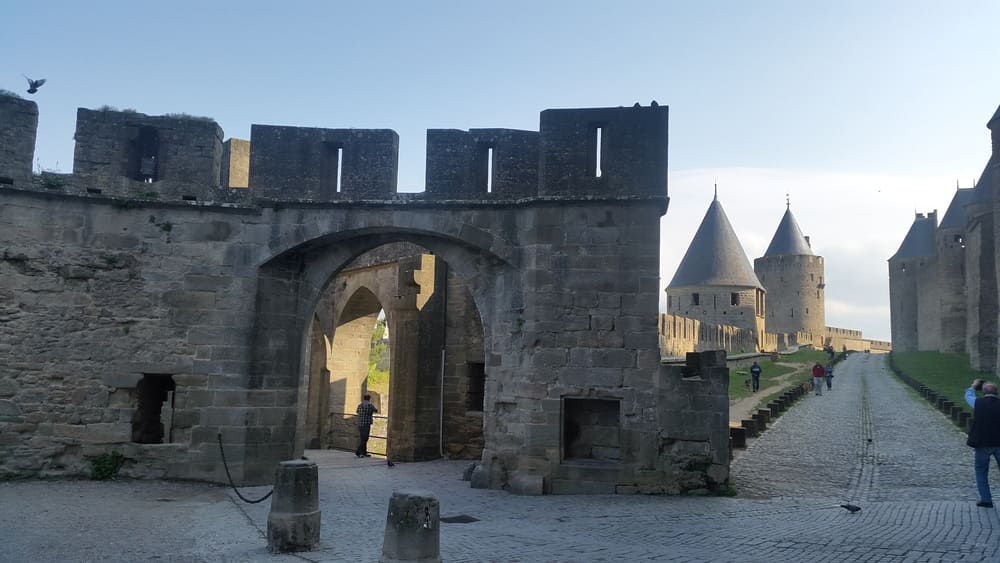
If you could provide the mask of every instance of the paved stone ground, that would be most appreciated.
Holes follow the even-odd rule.
[[[388,501],[393,489],[422,488],[437,493],[443,516],[470,515],[479,522],[441,525],[441,552],[445,561],[641,561],[837,562],[1000,561],[1000,518],[995,510],[976,508],[971,452],[959,430],[885,371],[882,356],[857,354],[838,367],[833,390],[801,400],[733,462],[735,484],[741,494],[733,498],[601,496],[518,497],[504,492],[474,490],[458,478],[467,462],[431,462],[388,466],[374,458],[358,460],[346,452],[308,452],[321,468],[322,545],[319,550],[298,555],[268,556],[263,548],[268,503],[245,505],[217,486],[167,483],[26,482],[0,484],[0,561],[378,561]],[[837,506],[848,501],[863,507],[854,515]],[[265,493],[267,487],[244,490],[249,497]]]

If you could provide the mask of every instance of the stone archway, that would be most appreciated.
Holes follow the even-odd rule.
[[[444,261],[418,245],[399,243],[381,246],[356,258],[332,279],[316,311],[331,318],[331,328],[318,336],[319,324],[312,324],[310,362],[327,357],[315,349],[325,339],[330,345],[326,376],[319,384],[314,379],[320,370],[311,364],[306,426],[306,446],[351,450],[356,446],[355,408],[365,391],[370,392],[379,411],[368,450],[400,460],[431,459],[444,456],[467,459],[479,458],[483,445],[485,378],[483,325],[477,306],[463,280]],[[384,311],[392,377],[387,381],[367,381],[373,332],[380,311]],[[320,402],[316,393],[322,394],[328,407],[323,435],[316,439],[315,409]]]
[[[333,338],[330,358],[327,396],[329,407],[327,414],[329,425],[324,442],[325,447],[350,450],[357,446],[357,432],[353,410],[367,390],[365,382],[368,375],[368,365],[372,334],[379,312],[384,308],[374,293],[367,288],[361,286],[348,296],[339,315],[335,317]],[[387,397],[377,397],[373,400],[381,415],[387,413]],[[384,444],[371,444],[371,452],[384,453]],[[373,436],[380,436],[379,432],[373,430]]]
[[[507,311],[496,311],[495,304],[508,301],[498,294],[519,286],[516,271],[490,251],[459,239],[404,230],[390,232],[380,231],[337,233],[335,237],[310,241],[270,259],[259,270],[254,344],[249,381],[249,388],[276,391],[282,408],[261,422],[276,423],[267,432],[272,438],[266,449],[279,459],[297,456],[309,442],[307,408],[299,407],[308,403],[310,347],[314,344],[309,332],[318,307],[335,277],[358,257],[371,249],[391,243],[410,242],[426,249],[463,279],[482,323],[484,349],[488,349],[494,317],[512,314]],[[390,421],[390,455],[400,459],[420,460],[440,457],[442,448],[440,437],[440,342],[426,343],[426,337],[437,330],[420,330],[415,306],[400,316],[400,308],[391,305],[386,308],[392,342],[397,350],[407,350],[406,339],[425,339],[416,346],[424,355],[393,355],[392,364],[397,373],[414,373],[412,377],[390,378],[394,406]],[[257,472],[269,471],[265,456],[247,456],[245,469],[249,479]],[[444,294],[421,296],[419,283],[412,283],[408,293],[398,295],[416,303],[423,299],[445,299]],[[266,446],[262,444],[250,450],[261,452]],[[373,295],[372,302],[388,302]],[[418,263],[411,271],[423,272]],[[425,353],[435,348],[439,350],[433,354]],[[484,372],[490,371],[484,359]]]

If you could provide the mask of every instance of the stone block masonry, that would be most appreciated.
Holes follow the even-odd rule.
[[[218,434],[237,483],[269,483],[279,461],[297,457],[319,425],[316,413],[308,415],[311,376],[331,377],[310,365],[319,308],[331,281],[360,255],[390,243],[415,244],[463,282],[481,319],[483,335],[449,361],[441,394],[440,371],[417,363],[412,378],[393,381],[388,443],[418,460],[438,455],[440,404],[461,405],[457,370],[484,369],[482,412],[463,421],[482,420],[482,441],[454,445],[457,451],[482,451],[479,483],[497,489],[530,482],[532,491],[704,493],[725,485],[728,474],[728,435],[723,368],[703,361],[701,374],[692,377],[658,366],[657,326],[659,222],[666,209],[666,107],[546,110],[539,131],[470,130],[473,141],[495,143],[487,196],[471,180],[469,159],[428,154],[443,189],[419,194],[395,194],[397,135],[389,130],[314,129],[270,126],[252,127],[248,189],[221,187],[222,131],[211,120],[80,110],[74,174],[61,189],[15,183],[0,186],[0,351],[11,360],[0,365],[0,475],[85,475],[90,456],[122,450],[127,475],[224,481]],[[422,306],[431,270],[422,257],[396,295]],[[429,351],[454,343],[430,329],[415,341]],[[22,174],[24,162],[0,162],[0,177]],[[462,325],[440,319],[425,326],[461,330]],[[2,124],[20,104],[0,104]],[[395,335],[421,317],[396,322]],[[434,273],[434,284],[447,285],[444,275]]]
[[[38,109],[35,103],[15,96],[0,93],[0,114],[3,118],[0,122],[0,185],[30,185],[32,178],[33,154],[38,118]]]

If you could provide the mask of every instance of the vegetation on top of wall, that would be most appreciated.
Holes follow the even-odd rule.
[[[11,97],[19,99],[24,99],[20,95],[12,91],[11,91],[4,89],[0,89],[0,96],[2,96]]]
[[[138,111],[132,108],[120,109],[114,106],[104,104],[95,109],[95,111],[108,112],[136,113],[138,113]]]
[[[923,384],[961,407],[966,408],[964,393],[974,379],[997,380],[992,374],[977,371],[972,368],[967,354],[926,351],[920,352],[892,352],[890,358],[898,370]]]
[[[210,122],[214,122],[214,118],[203,116],[198,116],[185,113],[168,113],[163,116],[165,117],[175,119],[182,119],[198,121]]]

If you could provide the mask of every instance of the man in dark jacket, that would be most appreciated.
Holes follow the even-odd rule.
[[[358,417],[359,439],[359,444],[356,450],[356,456],[360,458],[363,457],[371,457],[367,450],[367,443],[369,439],[374,416],[378,411],[375,406],[371,403],[371,394],[366,394],[363,398],[363,402],[359,404],[356,410]]]
[[[985,383],[980,379],[976,379],[970,388],[966,390],[965,396],[966,402],[974,408],[972,427],[969,433],[967,444],[975,449],[975,473],[977,486],[980,499],[976,506],[992,508],[993,504],[988,479],[990,457],[994,458],[1000,466],[1000,399],[997,394],[997,385],[993,383]],[[977,399],[976,394],[978,390],[982,390],[983,396]]]

